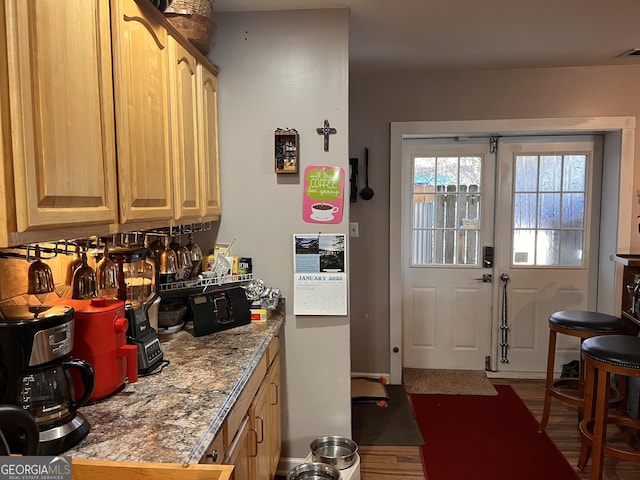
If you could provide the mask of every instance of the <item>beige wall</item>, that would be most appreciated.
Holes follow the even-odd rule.
[[[271,12],[220,13],[215,17],[218,28],[214,47],[208,56],[219,68],[219,125],[223,214],[216,239],[221,243],[233,243],[233,254],[252,257],[255,274],[270,286],[280,288],[287,302],[282,369],[284,388],[283,411],[283,457],[305,458],[313,438],[326,435],[351,435],[350,386],[350,329],[348,316],[293,316],[293,233],[347,233],[348,207],[341,224],[332,225],[306,224],[302,217],[303,172],[308,165],[329,165],[343,167],[348,173],[348,10],[342,9]],[[300,136],[299,175],[275,175],[274,170],[274,131],[278,128],[295,128]],[[324,153],[322,137],[316,132],[326,118],[338,132],[331,137],[329,151]],[[211,244],[204,239],[200,245]]]
[[[350,156],[362,159],[364,145],[368,146],[370,153],[370,185],[376,193],[373,200],[351,203],[351,221],[359,223],[360,237],[351,241],[351,335],[353,339],[351,351],[352,371],[380,374],[389,372],[389,272],[387,256],[389,249],[389,171],[399,165],[389,165],[389,127],[391,122],[410,121],[442,121],[615,116],[640,116],[640,95],[636,94],[640,81],[640,66],[616,67],[596,67],[506,70],[470,72],[425,72],[421,73],[385,72],[376,75],[352,76],[350,80]],[[636,134],[636,159],[640,153],[639,139]],[[640,238],[633,238],[635,248],[640,247]],[[631,221],[640,213],[636,204]],[[637,168],[634,184],[640,186]]]

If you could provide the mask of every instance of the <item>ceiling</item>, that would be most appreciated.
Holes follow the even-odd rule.
[[[352,73],[367,73],[388,70],[422,70],[489,69],[622,64],[639,64],[640,56],[619,58],[625,53],[640,46],[640,0],[386,0],[214,0],[217,12],[339,8],[350,8],[350,69]]]

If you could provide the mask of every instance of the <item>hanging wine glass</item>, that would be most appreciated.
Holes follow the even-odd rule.
[[[161,236],[157,235],[154,241],[148,245],[149,250],[154,259],[158,261],[160,260],[160,256],[164,250],[164,243],[161,238]]]
[[[106,241],[102,256],[96,267],[97,284],[98,294],[101,296],[112,298],[117,298],[119,286],[117,276],[118,273],[116,264],[109,255],[108,243]]]
[[[71,287],[73,280],[73,276],[77,268],[79,268],[82,264],[82,259],[80,253],[81,249],[79,245],[75,245],[75,252],[70,262],[68,263],[67,268],[65,283]]]
[[[28,271],[28,293],[33,294],[41,294],[53,292],[55,289],[55,283],[51,269],[41,258],[40,247],[36,244],[35,251],[36,260],[30,264]]]
[[[168,235],[165,239],[165,244],[164,249],[160,255],[159,261],[159,269],[160,283],[170,283],[176,281],[177,265],[177,259],[176,254],[170,247],[170,241]]]
[[[73,299],[90,299],[98,296],[97,287],[97,280],[96,273],[93,268],[90,267],[87,262],[87,253],[85,248],[82,253],[82,264],[74,273],[73,279],[72,296]]]
[[[177,264],[176,280],[184,280],[190,277],[192,266],[191,253],[187,247],[182,244],[180,236],[177,236],[171,244],[170,246],[176,254]]]
[[[203,254],[201,249],[198,244],[193,242],[193,233],[188,234],[188,242],[186,246],[190,253],[191,257],[192,264],[192,268],[190,277],[193,278],[201,273],[202,267]]]

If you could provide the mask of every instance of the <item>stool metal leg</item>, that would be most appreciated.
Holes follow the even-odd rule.
[[[550,416],[551,402],[552,398],[551,393],[551,389],[554,379],[555,356],[556,344],[556,332],[553,330],[549,330],[548,354],[547,365],[547,369],[545,391],[543,412],[538,431],[541,433],[545,431]]]

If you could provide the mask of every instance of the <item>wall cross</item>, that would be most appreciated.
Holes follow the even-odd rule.
[[[323,127],[317,128],[317,133],[324,136],[324,151],[327,152],[329,151],[329,136],[332,134],[336,134],[337,130],[329,125],[329,121],[324,119]]]

